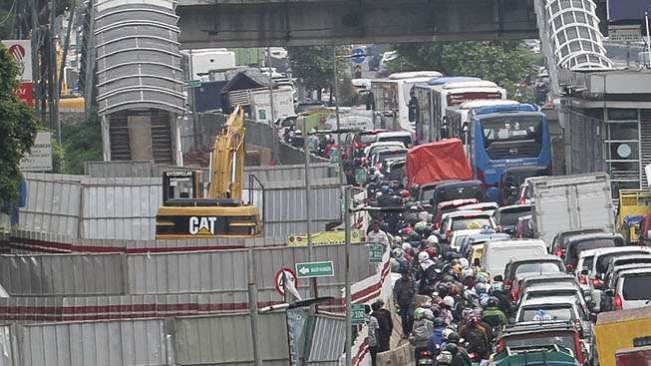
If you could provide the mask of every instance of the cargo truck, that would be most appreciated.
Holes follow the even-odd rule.
[[[616,366],[646,366],[651,364],[651,346],[647,346],[643,347],[638,347],[622,349],[617,351],[615,355],[616,362]]]
[[[554,237],[558,232],[586,228],[603,228],[610,232],[614,232],[615,224],[610,181],[609,176],[605,173],[592,173],[594,174],[540,177],[529,178],[524,183],[534,205],[532,216],[534,235],[544,241],[550,247]]]
[[[598,363],[601,366],[616,366],[617,353],[621,350],[633,347],[645,347],[651,345],[651,307],[646,307],[617,311],[603,312],[598,315],[597,321],[595,327],[595,334]],[[633,365],[630,362],[623,365]],[[619,357],[623,359],[627,357],[623,356]]]

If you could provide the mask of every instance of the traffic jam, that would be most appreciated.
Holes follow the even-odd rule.
[[[347,183],[365,188],[372,221],[367,231],[367,239],[391,246],[394,308],[401,320],[402,341],[412,344],[417,365],[456,365],[557,363],[587,365],[646,365],[651,343],[651,253],[649,246],[651,190],[619,190],[614,196],[607,173],[566,176],[552,175],[551,146],[548,122],[538,106],[508,101],[495,83],[474,78],[449,78],[429,75],[393,76],[370,85],[375,129],[345,134],[341,150]],[[389,350],[386,321],[378,305],[368,312],[378,320],[369,323],[370,349],[374,365],[378,354]]]

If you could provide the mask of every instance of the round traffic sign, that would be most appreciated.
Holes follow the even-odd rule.
[[[281,296],[285,296],[285,287],[283,282],[285,279],[290,282],[290,283],[294,288],[298,288],[298,279],[293,269],[287,268],[281,268],[275,275],[274,279],[275,289]]]
[[[360,48],[356,48],[352,50],[351,59],[354,64],[360,64],[364,63],[366,57],[364,49]]]

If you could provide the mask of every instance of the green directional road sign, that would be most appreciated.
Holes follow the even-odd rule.
[[[384,245],[380,244],[368,244],[369,255],[368,257],[369,259],[369,263],[381,263],[384,252]]]
[[[363,324],[366,322],[365,315],[365,305],[363,304],[352,304],[351,307],[351,318],[352,324]]]
[[[201,80],[188,80],[186,83],[187,87],[193,88],[200,87],[201,85]]]
[[[296,263],[295,267],[298,278],[328,277],[334,276],[334,267],[332,261],[323,261],[321,262],[316,262]]]

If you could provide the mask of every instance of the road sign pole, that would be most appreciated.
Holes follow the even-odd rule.
[[[345,347],[346,361],[345,366],[352,366],[352,323],[351,304],[352,300],[350,274],[351,239],[350,211],[349,207],[350,203],[351,190],[351,186],[344,186],[344,215],[345,239],[345,291],[346,313],[345,325],[346,327]]]
[[[262,361],[260,357],[260,347],[258,331],[258,313],[257,294],[258,292],[256,278],[256,267],[254,261],[253,249],[249,249],[247,253],[248,277],[249,277],[248,286],[249,311],[252,335],[252,349],[254,364],[254,366],[262,366]]]
[[[304,143],[303,145],[305,157],[305,196],[306,218],[306,228],[308,252],[308,260],[312,262],[314,254],[313,255],[314,250],[312,241],[311,228],[311,214],[310,210],[311,206],[311,199],[310,170],[310,153],[308,143],[308,139],[309,135],[305,123],[305,116],[300,117],[303,121],[303,135]],[[317,278],[310,279],[310,287],[311,295],[314,299],[318,297],[318,289]],[[316,311],[318,305],[314,305],[313,310]]]

